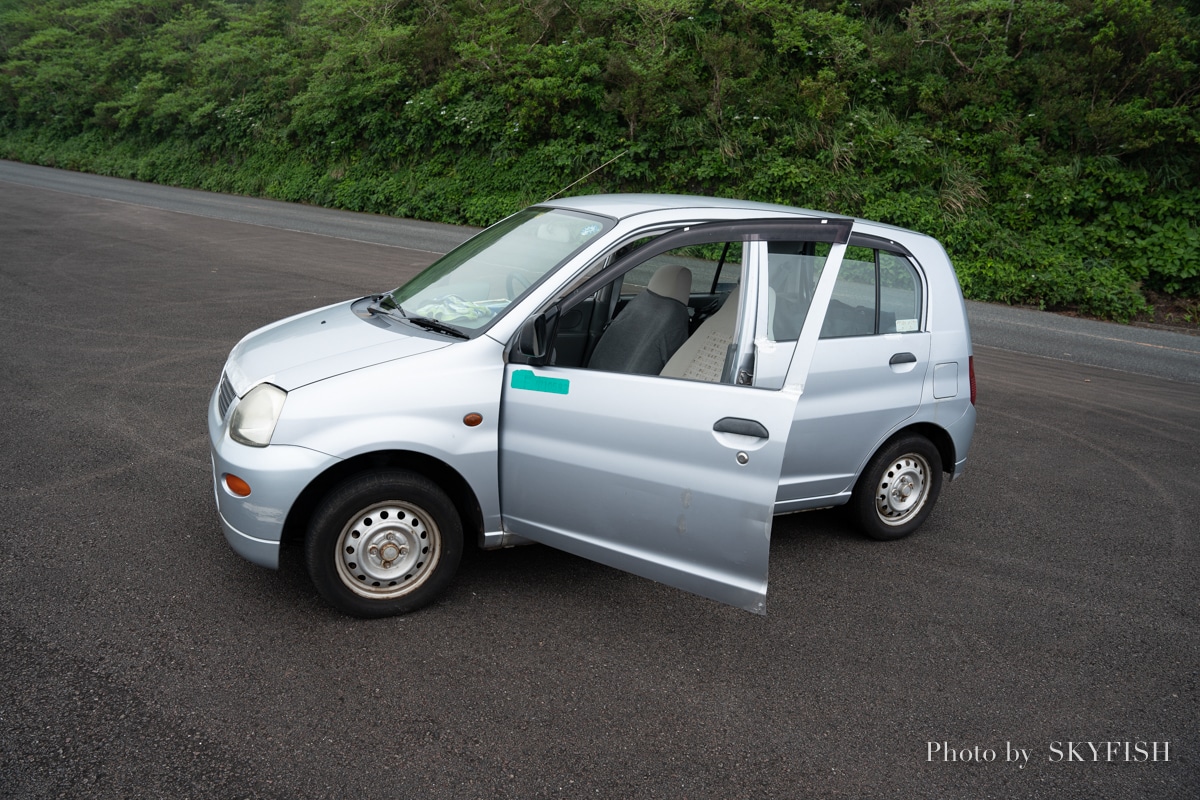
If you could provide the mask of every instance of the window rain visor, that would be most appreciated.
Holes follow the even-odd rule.
[[[408,283],[392,293],[391,298],[407,316],[427,317],[468,330],[481,329],[491,323],[506,307],[547,274],[591,241],[609,225],[603,218],[563,210],[531,208],[509,217],[484,231],[444,256]]]

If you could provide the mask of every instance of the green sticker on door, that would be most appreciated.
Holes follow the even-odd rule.
[[[539,376],[530,370],[515,370],[512,374],[510,384],[511,388],[564,395],[568,394],[570,383],[568,379]]]

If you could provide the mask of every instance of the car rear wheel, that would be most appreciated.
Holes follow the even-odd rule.
[[[436,484],[420,475],[402,470],[358,475],[339,485],[322,501],[311,518],[306,543],[306,557],[309,573],[320,594],[336,608],[355,617],[372,618],[396,615],[416,610],[434,600],[451,581],[461,558],[463,543],[462,522],[452,502]]]
[[[910,435],[895,440],[884,446],[871,460],[861,475],[851,500],[851,512],[861,530],[870,537],[879,540],[892,540],[905,537],[919,528],[934,506],[942,484],[942,462],[939,450],[927,439],[918,435]]]

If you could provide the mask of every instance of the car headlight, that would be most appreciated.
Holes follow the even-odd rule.
[[[263,383],[252,388],[234,409],[230,424],[230,435],[233,440],[249,446],[264,447],[269,444],[283,407],[287,395],[285,391],[271,384]]]

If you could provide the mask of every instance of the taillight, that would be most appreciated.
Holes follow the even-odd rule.
[[[969,356],[968,362],[969,366],[970,399],[972,405],[976,405],[977,392],[973,356]]]

